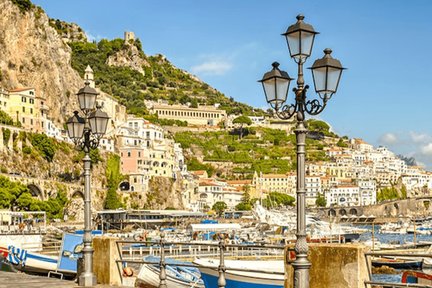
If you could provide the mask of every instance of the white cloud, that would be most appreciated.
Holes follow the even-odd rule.
[[[386,145],[393,145],[398,143],[398,137],[393,133],[386,133],[380,137],[379,141]]]
[[[432,156],[432,143],[430,143],[421,147],[421,153],[426,156]]]
[[[425,143],[430,142],[432,137],[431,136],[424,133],[419,133],[411,131],[410,133],[410,137],[413,142],[418,143]]]
[[[100,35],[95,36],[88,31],[85,31],[85,32],[88,42],[92,42],[94,41],[98,42],[102,39],[105,38],[107,38]]]
[[[209,60],[197,65],[192,67],[191,69],[192,73],[196,74],[213,75],[222,75],[229,71],[232,67],[231,63],[225,60]]]

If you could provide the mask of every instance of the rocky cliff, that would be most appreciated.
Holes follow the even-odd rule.
[[[65,115],[70,115],[72,111],[76,109],[76,99],[75,94],[83,84],[79,75],[71,66],[71,49],[64,42],[54,27],[50,26],[48,17],[41,8],[32,6],[28,9],[21,9],[10,0],[0,0],[0,83],[3,88],[10,89],[20,87],[34,87],[38,96],[46,98],[46,103],[50,107],[49,116],[58,124],[64,123]]]
[[[143,75],[145,75],[144,67],[150,67],[150,65],[145,59],[144,55],[141,50],[140,50],[134,45],[130,43],[125,43],[124,48],[114,54],[109,56],[106,61],[106,64],[110,66],[124,67],[128,67],[138,72]]]

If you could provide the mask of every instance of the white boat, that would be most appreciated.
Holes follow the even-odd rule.
[[[185,264],[186,262],[166,258],[166,271],[167,279],[166,277],[167,288],[204,288],[203,282],[201,279],[200,271],[193,267],[180,267],[175,264]],[[145,284],[150,285],[155,287],[159,287],[160,279],[159,277],[160,273],[160,269],[158,264],[160,260],[159,257],[148,256],[144,258],[144,261],[149,262],[153,262],[156,264],[143,264],[137,277],[136,284],[140,284],[142,282]]]
[[[14,268],[23,272],[41,274],[47,274],[51,271],[57,271],[58,257],[45,255],[39,253],[27,251],[27,250],[15,247],[11,245],[7,248],[1,246],[0,249],[8,262],[13,265]]]
[[[235,288],[284,288],[284,264],[283,260],[275,260],[267,261],[263,260],[259,261],[241,260],[226,260],[225,262],[226,272],[225,270],[226,287]],[[218,288],[218,283],[219,271],[218,273],[219,260],[215,259],[197,259],[192,262],[198,265],[206,288]],[[253,272],[232,270],[233,269],[241,269],[256,270]],[[261,272],[255,272],[257,270]]]

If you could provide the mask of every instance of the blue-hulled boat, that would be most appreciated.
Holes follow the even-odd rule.
[[[387,258],[378,258],[376,259],[372,259],[372,266],[376,267],[387,266],[396,269],[422,269],[423,260],[422,259],[416,260],[418,259],[409,259]]]
[[[225,273],[226,287],[235,288],[284,288],[284,265],[283,260],[273,261],[275,260],[269,261],[261,260],[257,261],[241,260],[226,260],[225,263],[226,269]],[[219,284],[217,284],[219,275],[218,270],[219,260],[213,259],[197,259],[192,262],[198,265],[204,284],[206,288],[217,288]],[[233,270],[229,268],[242,269],[258,270],[261,272],[250,272]]]

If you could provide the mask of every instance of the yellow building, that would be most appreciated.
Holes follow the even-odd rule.
[[[23,128],[31,131],[38,132],[43,131],[43,120],[46,116],[46,106],[44,103],[44,99],[40,97],[36,97],[35,90],[34,88],[18,88],[9,91],[9,100],[6,106],[6,112],[15,120],[21,123]],[[41,109],[42,106],[45,109]]]
[[[151,107],[150,112],[158,115],[158,118],[163,119],[169,119],[176,120],[187,121],[189,125],[212,126],[218,125],[221,121],[225,121],[227,115],[225,110],[222,110],[213,106],[208,106],[200,105],[196,108],[189,107],[184,105],[172,105],[157,103]]]

